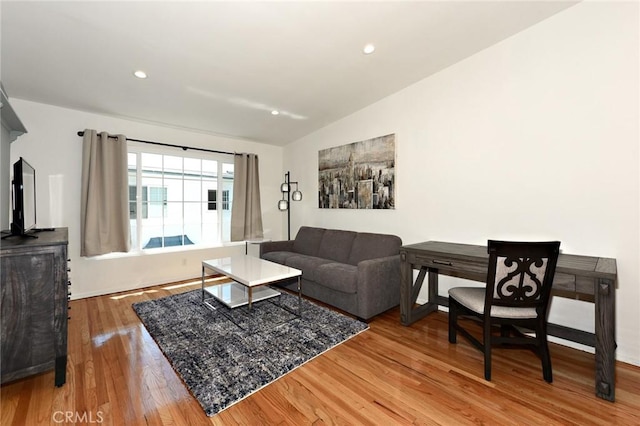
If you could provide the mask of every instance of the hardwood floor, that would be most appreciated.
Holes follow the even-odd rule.
[[[421,424],[516,424],[520,425],[561,424],[596,425],[611,424],[640,425],[640,367],[618,362],[616,366],[617,382],[615,404],[594,396],[594,355],[557,345],[551,347],[554,378],[553,384],[544,383],[539,360],[529,351],[494,350],[492,382],[484,381],[481,354],[461,338],[456,346],[447,341],[447,317],[445,313],[435,313],[407,328],[399,323],[399,310],[395,309],[373,319],[369,330],[329,351],[215,416],[209,419],[175,373],[132,309],[131,303],[199,288],[199,282],[163,285],[141,290],[73,301],[69,326],[69,353],[66,385],[55,389],[53,371],[1,386],[1,425],[78,424],[132,425],[180,425],[339,424],[362,425]]]

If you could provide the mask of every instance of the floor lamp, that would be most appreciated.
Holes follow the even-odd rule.
[[[290,204],[291,200],[296,201],[300,201],[302,198],[302,193],[298,189],[298,181],[292,182],[290,179],[290,172],[288,171],[285,175],[285,181],[281,185],[282,199],[278,203],[278,209],[281,211],[287,211],[287,222],[288,240],[292,239],[291,238],[290,213]],[[295,185],[296,187],[295,191],[291,192],[291,185]]]

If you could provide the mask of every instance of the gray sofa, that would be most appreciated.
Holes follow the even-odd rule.
[[[401,239],[394,235],[336,230],[302,226],[294,240],[265,242],[260,245],[260,258],[302,270],[302,294],[335,307],[364,320],[368,320],[374,316],[398,305],[400,298],[400,265],[399,250],[402,244]],[[283,284],[287,288],[295,290],[296,282]]]

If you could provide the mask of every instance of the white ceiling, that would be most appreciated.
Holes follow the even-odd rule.
[[[339,2],[335,1],[307,2],[188,2],[5,1],[1,1],[1,81],[10,97],[82,110],[279,145],[286,144],[358,110],[549,17],[576,2],[512,1]],[[373,55],[364,55],[361,48],[368,42],[378,47]],[[137,68],[146,71],[150,78],[141,81],[131,75]],[[273,108],[282,112],[277,116],[270,115]]]

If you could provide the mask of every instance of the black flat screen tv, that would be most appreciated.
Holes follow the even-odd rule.
[[[11,235],[26,235],[31,231],[35,231],[36,227],[36,186],[35,169],[26,161],[22,157],[14,164],[13,171],[13,186],[12,190],[13,196],[13,212],[11,228]]]

